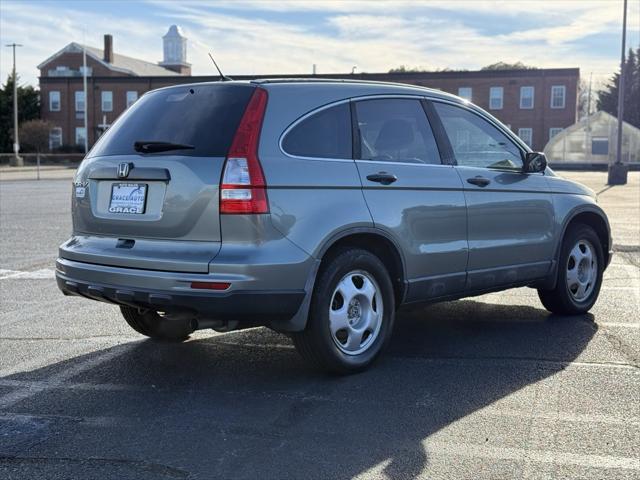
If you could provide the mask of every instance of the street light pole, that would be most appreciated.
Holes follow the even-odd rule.
[[[16,166],[20,166],[22,162],[19,156],[20,145],[19,144],[18,115],[17,81],[16,68],[16,47],[20,47],[23,45],[14,43],[6,45],[7,47],[11,47],[13,51],[13,79],[14,83],[13,88],[13,99],[14,121],[14,142],[13,147],[15,158],[15,162]]]
[[[621,57],[621,70],[618,88],[618,118],[617,139],[616,162],[609,167],[608,180],[608,185],[622,185],[627,183],[627,177],[628,167],[622,163],[622,147],[623,127],[625,76],[625,66],[626,54],[625,50],[627,10],[627,0],[623,1],[623,19]]]
[[[86,47],[83,43],[83,86],[84,106],[84,110],[83,114],[84,120],[84,152],[86,156],[88,149],[88,106],[87,83],[87,74],[86,51]]]

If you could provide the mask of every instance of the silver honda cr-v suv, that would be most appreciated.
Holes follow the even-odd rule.
[[[589,189],[554,175],[542,154],[533,152],[494,117],[460,98],[433,90],[406,85],[341,81],[269,80],[265,81],[201,83],[164,88],[147,93],[115,122],[84,159],[75,177],[72,196],[73,236],[60,247],[56,270],[58,286],[64,293],[117,304],[129,325],[143,335],[162,340],[184,340],[196,329],[211,328],[222,331],[261,325],[290,334],[302,357],[323,369],[344,373],[362,370],[376,358],[390,338],[397,308],[405,304],[442,301],[520,286],[535,287],[545,308],[560,315],[588,312],[597,298],[612,245],[607,218]]]

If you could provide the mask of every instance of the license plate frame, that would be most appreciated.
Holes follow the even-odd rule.
[[[120,215],[141,215],[145,213],[147,200],[148,188],[148,184],[142,183],[118,182],[112,184],[108,213]],[[120,198],[114,198],[115,193],[119,193],[123,196]],[[138,189],[141,190],[142,194],[134,195]],[[128,190],[124,192],[116,192],[123,189]]]

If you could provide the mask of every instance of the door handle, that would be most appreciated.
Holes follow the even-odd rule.
[[[379,172],[379,173],[367,175],[366,177],[369,181],[381,183],[383,185],[388,185],[397,181],[397,177],[395,175],[385,172]]]
[[[470,178],[466,179],[468,183],[481,187],[485,187],[490,184],[490,180],[484,177],[478,176]]]

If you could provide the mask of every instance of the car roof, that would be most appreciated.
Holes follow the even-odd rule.
[[[345,86],[355,86],[369,90],[371,94],[382,93],[390,93],[390,89],[397,89],[399,93],[425,95],[459,101],[462,99],[452,94],[447,93],[440,90],[412,84],[367,80],[354,79],[302,78],[267,78],[250,80],[250,83],[267,86],[271,85],[286,84],[293,84],[302,85],[307,84],[311,86],[335,84]]]
[[[261,78],[250,80],[232,80],[183,83],[159,88],[154,91],[195,86],[224,84],[229,85],[248,85],[261,86],[265,88],[283,88],[294,85],[298,88],[325,88],[334,86],[343,88],[352,93],[356,91],[359,96],[364,95],[392,94],[419,95],[445,99],[460,103],[467,103],[462,99],[452,94],[436,89],[410,84],[352,79],[300,78]]]

